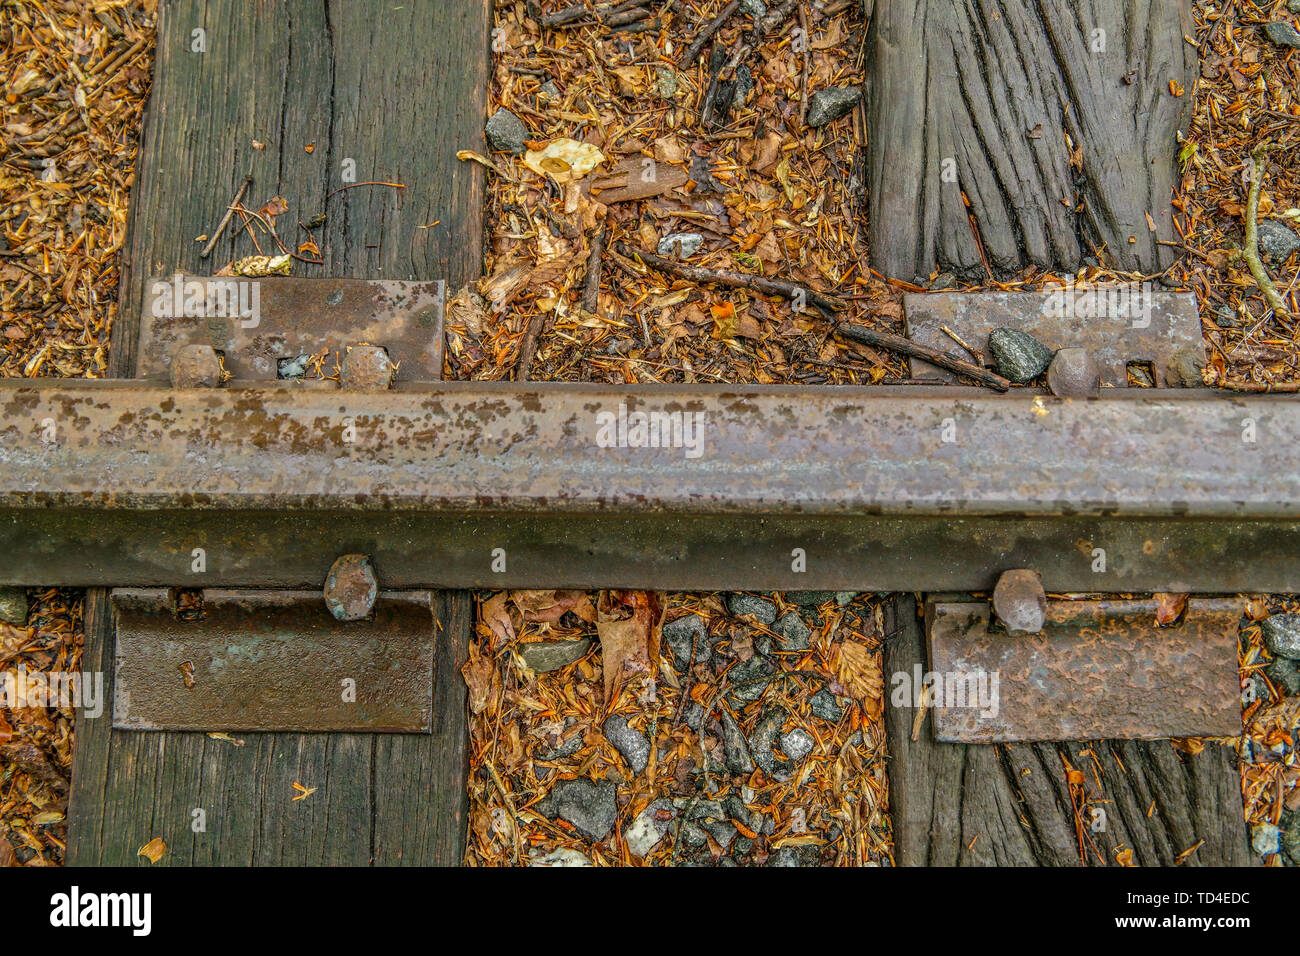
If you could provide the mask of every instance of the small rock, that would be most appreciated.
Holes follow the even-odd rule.
[[[1273,615],[1261,623],[1261,630],[1264,644],[1274,655],[1294,660],[1300,660],[1300,614],[1294,613]]]
[[[504,151],[516,155],[525,153],[526,147],[525,143],[529,136],[527,128],[519,117],[505,108],[501,108],[496,111],[486,124],[485,133],[489,147],[495,151]]]
[[[1251,846],[1258,855],[1265,856],[1280,852],[1280,830],[1278,826],[1270,823],[1259,823],[1251,826]]]
[[[677,671],[685,671],[690,665],[693,656],[695,663],[708,663],[711,657],[711,649],[703,619],[698,614],[689,614],[665,624],[662,629],[663,640],[673,655]]]
[[[1228,306],[1222,306],[1216,310],[1213,321],[1219,328],[1238,328],[1245,324],[1243,320],[1236,310]]]
[[[1280,847],[1287,860],[1294,865],[1300,865],[1300,810],[1283,811],[1280,822]]]
[[[678,90],[678,79],[675,71],[668,68],[658,68],[656,79],[656,92],[661,99],[671,99]]]
[[[679,809],[685,809],[687,819],[698,822],[709,822],[724,819],[726,815],[722,802],[712,799],[699,799],[693,800],[681,799]]]
[[[740,0],[739,9],[753,18],[758,19],[766,16],[767,9],[762,0]]]
[[[770,625],[775,622],[777,615],[777,608],[774,602],[743,592],[735,592],[728,595],[726,600],[727,608],[730,614],[739,617],[751,615],[759,622],[765,625]]]
[[[686,706],[683,712],[683,722],[692,730],[699,732],[703,721],[704,713],[703,707],[695,701],[690,701]]]
[[[698,848],[704,846],[707,842],[707,835],[706,831],[696,824],[691,822],[685,822],[681,827],[678,835],[683,844],[692,848]]]
[[[776,669],[771,663],[761,656],[756,655],[750,659],[732,667],[728,674],[729,683],[733,686],[728,696],[745,701],[753,700],[761,696]]]
[[[626,719],[620,715],[612,715],[604,721],[602,729],[606,738],[621,754],[635,773],[640,773],[646,767],[652,746],[645,736],[630,727]]]
[[[26,624],[29,611],[29,606],[25,589],[16,587],[4,586],[0,588],[0,619],[8,623],[21,626]]]
[[[1274,21],[1264,25],[1264,31],[1266,35],[1274,44],[1300,50],[1300,32],[1287,21]]]
[[[820,848],[814,845],[795,845],[781,848],[769,856],[765,865],[769,867],[815,867],[820,865]]]
[[[579,851],[568,848],[558,848],[545,855],[535,850],[530,856],[530,866],[537,867],[592,867],[591,861]]]
[[[579,832],[592,841],[602,841],[611,831],[617,818],[616,793],[615,784],[611,781],[594,782],[585,778],[558,781],[549,795],[536,805],[540,812],[553,819],[558,817],[573,825]]]
[[[675,233],[664,236],[657,245],[658,254],[662,256],[683,259],[688,258],[698,252],[702,246],[704,238],[700,233],[689,232],[691,233]]]
[[[788,611],[772,624],[772,631],[778,636],[780,644],[780,651],[793,651],[806,650],[810,647],[809,638],[812,631],[795,611]]]
[[[537,95],[540,100],[558,99],[560,95],[560,91],[552,80],[548,79],[539,86]]]
[[[587,654],[593,642],[589,637],[580,639],[531,642],[520,645],[518,651],[526,666],[534,672],[543,673],[559,669],[575,662]]]
[[[744,802],[737,794],[731,793],[722,802],[723,810],[730,819],[749,827],[751,823],[751,814]]]
[[[537,760],[555,762],[572,756],[582,749],[584,741],[582,734],[576,734],[571,738],[564,741],[555,747],[538,753]]]
[[[786,762],[777,758],[773,748],[781,731],[781,727],[790,714],[782,707],[773,705],[762,714],[749,738],[749,749],[755,763],[770,777],[780,780],[779,767]]]
[[[675,815],[670,801],[660,799],[652,802],[638,815],[625,831],[624,836],[630,852],[637,857],[644,857],[658,844],[671,825],[672,816]],[[664,819],[658,819],[665,811],[667,815]]]
[[[1291,229],[1279,222],[1271,220],[1264,220],[1258,224],[1257,241],[1261,256],[1272,264],[1281,265],[1293,254],[1300,250],[1300,237]]]
[[[1283,695],[1290,696],[1300,695],[1300,663],[1286,658],[1278,657],[1268,665],[1266,672],[1271,681],[1276,685]]]
[[[842,607],[847,605],[856,597],[858,592],[852,591],[824,591],[810,590],[808,591],[794,591],[786,592],[787,599],[801,607],[817,607],[833,599],[837,605]]]
[[[1057,351],[1048,368],[1047,374],[1048,386],[1055,396],[1068,398],[1085,398],[1095,396],[1100,388],[1100,370],[1088,350],[1081,348],[1062,348]]]
[[[723,745],[726,764],[728,771],[738,774],[749,774],[753,772],[754,764],[743,731],[728,711],[723,707],[721,714],[721,722],[723,730]]]
[[[730,822],[722,820],[709,823],[704,823],[703,827],[725,851],[729,849],[738,832],[737,828]]]
[[[862,91],[857,85],[851,87],[832,87],[818,91],[811,97],[807,117],[807,126],[817,128],[848,114],[861,99]]]
[[[299,379],[305,376],[311,355],[301,355],[294,358],[282,358],[277,360],[277,375],[279,379]]]
[[[996,328],[989,334],[988,349],[995,363],[998,374],[1018,384],[1031,382],[1048,368],[1054,355],[1053,351],[1029,334],[1019,330],[1007,328]]]
[[[810,697],[810,709],[814,716],[832,722],[838,722],[843,717],[843,710],[834,694],[828,688],[823,688]]]
[[[1287,9],[1293,13],[1300,13],[1300,0],[1288,0]]]
[[[1204,388],[1203,370],[1206,366],[1207,362],[1203,348],[1198,346],[1184,346],[1177,349],[1171,357],[1167,371],[1169,383],[1173,387]]]
[[[815,745],[815,739],[806,731],[801,728],[797,728],[780,736],[780,747],[783,753],[795,761],[801,760],[811,752]]]
[[[957,287],[957,279],[951,272],[944,272],[937,275],[935,279],[929,286],[930,291],[940,291],[953,289]]]

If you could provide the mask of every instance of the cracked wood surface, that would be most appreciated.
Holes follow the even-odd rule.
[[[296,224],[324,211],[328,222],[315,232],[326,262],[322,268],[294,262],[294,274],[365,278],[445,279],[452,290],[480,274],[482,251],[483,170],[454,158],[458,149],[483,150],[491,3],[485,0],[447,4],[313,3],[174,0],[161,6],[155,73],[123,262],[120,321],[113,335],[110,375],[134,376],[139,315],[150,275],[212,274],[233,258],[255,253],[236,216],[206,261],[195,238],[214,229],[246,174],[254,177],[244,203],[252,210],[279,194],[290,207],[275,223],[285,245],[294,250],[306,236]],[[136,865],[138,848],[158,836],[169,845],[160,865],[458,865],[463,858],[466,815],[467,714],[461,669],[473,623],[473,600],[467,592],[440,592],[432,625],[437,639],[434,732],[430,735],[242,734],[243,746],[197,733],[131,733],[111,730],[109,710],[98,718],[79,717],[69,816],[68,862],[74,865]],[[113,629],[105,590],[87,593],[85,669],[105,672],[106,697],[112,697]],[[338,193],[344,160],[355,160],[356,179],[406,183],[406,190],[363,186]],[[190,52],[194,29],[206,30],[206,53]],[[317,791],[293,803],[295,781]],[[205,810],[205,832],[192,829],[195,809]],[[264,253],[279,253],[270,237],[258,234]]]
[[[1199,845],[1182,864],[1192,866],[1247,866],[1258,862],[1249,849],[1236,755],[1231,747],[1209,743],[1196,755],[1178,752],[1169,741],[1096,741],[1053,744],[967,745],[935,742],[928,715],[913,740],[915,709],[889,703],[885,711],[895,862],[901,866],[1078,866],[1082,864],[1074,807],[1081,807],[1081,819],[1092,822],[1094,807],[1105,812],[1105,829],[1086,833],[1083,856],[1088,865],[1116,865],[1126,849],[1132,851],[1131,863],[1141,866],[1175,866],[1181,854]],[[892,675],[927,669],[923,628],[912,596],[895,597],[883,653],[887,696],[893,693]],[[1067,766],[1083,773],[1083,783],[1072,790],[1067,781]]]
[[[866,92],[871,252],[874,268],[891,277],[924,280],[936,266],[979,281],[986,278],[979,248],[998,277],[1030,266],[1073,272],[1095,248],[1104,248],[1103,264],[1150,273],[1168,266],[1174,255],[1156,239],[1175,240],[1171,202],[1176,173],[1177,132],[1188,130],[1197,59],[1195,48],[1183,39],[1193,32],[1190,0],[1159,0],[1138,4],[1120,0],[897,0],[873,5],[866,42],[870,64]],[[1186,91],[1174,96],[1171,81]]]

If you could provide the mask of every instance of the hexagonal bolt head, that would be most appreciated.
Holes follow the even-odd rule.
[[[216,388],[221,382],[221,362],[212,346],[201,344],[187,344],[179,347],[173,352],[170,367],[170,378],[172,386],[176,388]]]
[[[1084,348],[1071,347],[1059,349],[1055,354],[1047,370],[1047,381],[1050,389],[1055,396],[1070,398],[1095,397],[1100,390],[1100,372],[1090,353]]]
[[[994,614],[1012,637],[1041,633],[1046,621],[1047,600],[1039,573],[1028,569],[1017,569],[1004,572],[999,578],[993,593],[992,604]]]
[[[349,389],[388,389],[392,384],[395,370],[386,350],[382,347],[370,345],[359,345],[351,348],[345,356],[341,365],[340,379],[342,387]]]
[[[333,616],[339,621],[352,621],[365,619],[371,614],[378,592],[378,583],[374,567],[368,555],[351,554],[341,556],[334,562],[326,577],[323,592],[326,605]]]

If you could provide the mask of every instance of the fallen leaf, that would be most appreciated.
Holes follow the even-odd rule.
[[[560,138],[550,143],[542,151],[530,150],[525,154],[523,161],[528,168],[540,175],[548,175],[560,186],[583,178],[606,159],[604,154],[595,146],[566,138]]]
[[[507,592],[499,592],[482,603],[482,619],[496,639],[492,646],[497,647],[515,639],[516,633],[508,611],[506,607],[507,597]]]
[[[510,592],[510,598],[527,621],[557,624],[566,612],[572,611],[580,619],[591,622],[597,618],[586,591],[566,590],[520,590]]]
[[[1156,613],[1156,626],[1165,627],[1174,624],[1182,617],[1186,610],[1189,595],[1185,593],[1155,593],[1154,598],[1157,604]]]
[[[874,713],[879,705],[883,688],[883,678],[878,656],[865,645],[851,641],[846,641],[840,646],[836,671],[842,684],[861,701],[869,713]]]
[[[143,846],[137,852],[137,856],[142,856],[148,859],[152,863],[157,863],[163,856],[167,849],[167,844],[159,837],[155,837]]]
[[[477,716],[486,708],[492,684],[493,668],[491,660],[479,654],[477,642],[470,645],[468,659],[462,667],[462,674],[469,691],[469,704],[471,712]]]
[[[625,673],[652,673],[652,662],[658,658],[660,630],[664,611],[662,596],[655,592],[641,591],[608,590],[600,592],[597,605],[596,628],[602,651],[605,697],[607,703],[611,700],[614,687]]]

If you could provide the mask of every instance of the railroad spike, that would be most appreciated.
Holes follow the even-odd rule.
[[[339,621],[354,621],[363,620],[371,616],[378,593],[378,581],[373,564],[369,556],[360,554],[346,554],[337,558],[329,570],[324,585],[323,592],[326,605],[333,616]]]
[[[1096,396],[1100,389],[1101,379],[1100,370],[1087,349],[1079,347],[1060,348],[1055,354],[1046,372],[1048,385],[1054,395],[1066,398],[1086,398]]]
[[[357,345],[349,349],[342,362],[340,373],[340,382],[344,389],[367,389],[384,390],[390,388],[394,377],[394,366],[387,352],[383,347],[371,345]]]
[[[1028,569],[1014,569],[1001,573],[993,593],[992,606],[995,615],[1011,636],[1025,636],[1041,633],[1046,622],[1047,601],[1040,575],[1035,571]]]
[[[179,347],[173,352],[170,367],[170,381],[174,388],[214,388],[219,386],[221,381],[221,361],[214,349],[210,345],[200,344],[187,344]]]

